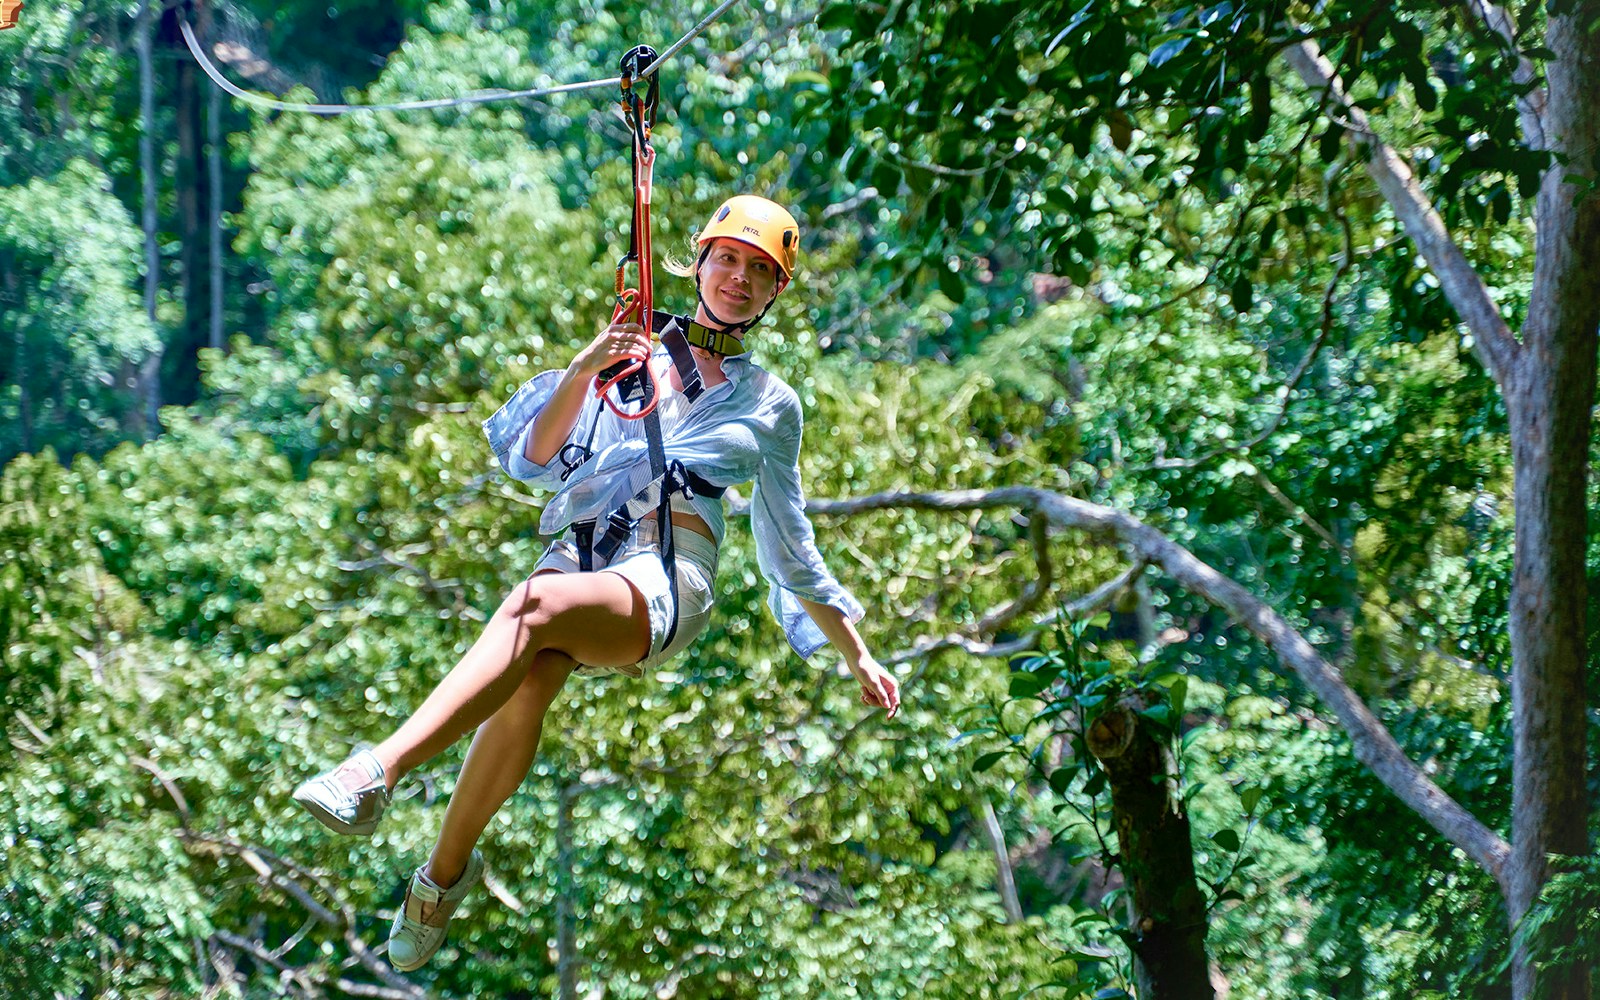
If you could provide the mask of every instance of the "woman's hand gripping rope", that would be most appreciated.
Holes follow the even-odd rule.
[[[595,393],[622,419],[639,419],[653,411],[661,395],[654,371],[648,367],[650,348],[650,335],[643,326],[642,297],[636,289],[626,289],[619,296],[612,323],[602,333],[602,338],[609,333],[628,334],[630,339],[623,339],[613,342],[622,344],[622,353],[611,358],[615,368],[603,365],[595,375]],[[613,402],[608,394],[626,378],[642,369],[650,384],[647,401],[637,411],[626,411]],[[635,351],[631,335],[636,332],[641,343]]]
[[[585,347],[575,357],[568,367],[580,378],[591,378],[620,362],[642,363],[650,354],[651,337],[640,323],[629,321],[615,321],[606,327]]]
[[[652,79],[648,98],[643,100],[631,87],[630,67],[636,59],[654,56],[654,51],[644,46],[631,51],[623,61],[624,116],[634,134],[634,195],[633,240],[630,250],[618,263],[615,280],[616,304],[610,329],[633,326],[645,331],[645,354],[601,371],[595,381],[595,392],[618,417],[627,420],[641,419],[653,412],[660,398],[660,390],[654,370],[649,367],[649,324],[653,316],[653,258],[650,223],[650,204],[652,195],[654,151],[649,142],[650,121],[653,116],[657,81]],[[641,369],[648,386],[643,403],[637,411],[626,411],[610,398],[609,392]],[[639,271],[637,288],[626,288],[625,269],[631,259]]]

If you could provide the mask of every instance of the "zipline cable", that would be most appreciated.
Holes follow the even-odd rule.
[[[425,110],[537,97],[616,86],[622,82],[620,76],[601,80],[587,81],[516,91],[495,90],[479,91],[457,97],[382,104],[328,104],[285,102],[246,91],[226,79],[204,52],[188,20],[180,20],[180,27],[189,50],[203,70],[215,84],[231,95],[249,104],[263,109],[324,115],[335,115],[355,111],[400,111]],[[730,8],[743,0],[724,0],[721,4],[639,73],[640,78],[652,75],[661,64],[700,34]]]
[[[640,79],[650,77],[662,63],[672,56],[740,0],[726,0],[722,4],[711,12],[688,33],[664,51],[638,74]]]

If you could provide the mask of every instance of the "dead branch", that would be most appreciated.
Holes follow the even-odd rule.
[[[1160,531],[1125,512],[1033,487],[1007,487],[985,491],[887,492],[841,500],[817,500],[808,505],[815,514],[845,516],[886,509],[912,509],[958,511],[1012,507],[1046,514],[1053,524],[1080,531],[1095,544],[1120,546],[1144,562],[1157,566],[1181,586],[1219,608],[1273,651],[1282,666],[1292,670],[1339,720],[1350,737],[1355,754],[1392,792],[1498,881],[1505,877],[1510,845],[1441,789],[1406,755],[1394,737],[1314,646],[1266,603]]]
[[[1471,332],[1474,350],[1496,381],[1505,386],[1521,348],[1474,267],[1451,236],[1407,163],[1373,131],[1365,112],[1356,106],[1331,64],[1312,41],[1302,41],[1284,50],[1287,61],[1309,87],[1322,93],[1324,101],[1349,122],[1348,141],[1365,152],[1366,169],[1402,223],[1404,229],[1437,278],[1450,303]]]

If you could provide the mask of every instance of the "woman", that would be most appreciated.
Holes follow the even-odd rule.
[[[684,375],[639,323],[612,323],[563,369],[531,378],[484,426],[492,447],[508,475],[559,491],[541,516],[541,533],[562,535],[492,617],[481,637],[410,718],[388,739],[300,786],[293,796],[327,826],[341,833],[369,836],[388,803],[397,780],[479,725],[445,814],[443,827],[428,863],[413,876],[390,933],[390,959],[403,972],[423,966],[442,944],[449,918],[484,870],[476,843],[493,814],[517,789],[532,765],[546,712],[571,672],[641,674],[679,652],[705,628],[712,601],[717,549],[725,530],[720,488],[754,480],[750,506],[758,562],[772,586],[771,606],[796,651],[807,657],[826,641],[838,649],[862,687],[862,701],[898,714],[899,684],[867,651],[854,626],[863,609],[823,566],[806,515],[797,471],[802,417],[797,397],[783,381],[751,363],[741,341],[795,275],[799,227],[787,210],[761,197],[735,196],[720,207],[696,238],[696,346],[678,350]],[[688,472],[693,489],[671,494],[670,515],[675,588],[669,583],[660,547],[659,505],[632,525],[608,558],[595,551],[591,534],[654,478],[643,420],[620,420],[590,390],[596,376],[618,363],[646,358],[658,377],[662,452]]]

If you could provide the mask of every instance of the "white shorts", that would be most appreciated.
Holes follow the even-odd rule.
[[[650,647],[646,657],[634,665],[619,667],[578,666],[574,672],[592,677],[616,673],[637,677],[682,651],[703,632],[709,620],[719,550],[713,540],[679,525],[673,531],[678,592],[677,629],[672,641],[663,648],[673,610],[671,593],[657,545],[659,530],[654,518],[638,522],[633,534],[609,562],[594,555],[594,571],[614,572],[627,580],[645,597],[650,625]],[[570,573],[580,571],[579,550],[570,530],[555,540],[530,575],[551,571]]]

